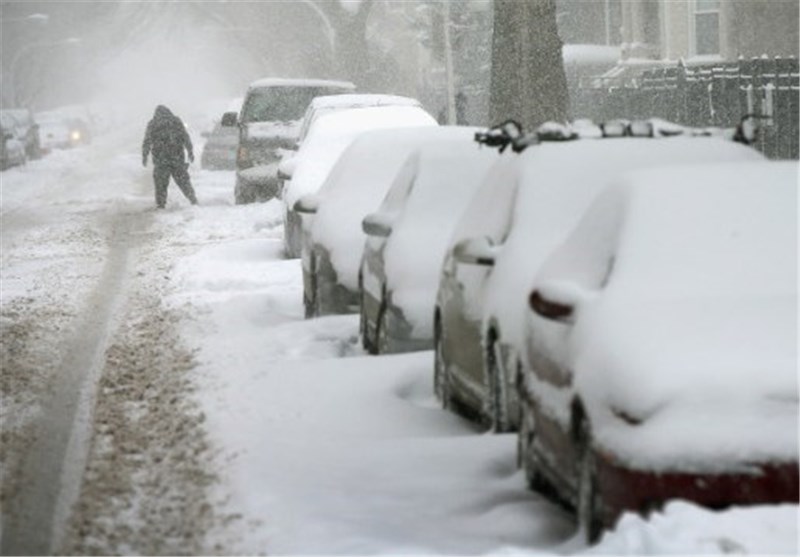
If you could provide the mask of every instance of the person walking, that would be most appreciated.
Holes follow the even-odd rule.
[[[167,193],[170,177],[172,177],[185,196],[194,205],[198,204],[188,171],[189,163],[185,162],[184,149],[188,155],[189,162],[194,162],[193,146],[187,131],[182,121],[163,105],[158,105],[155,110],[154,116],[148,123],[142,147],[142,163],[146,168],[148,156],[152,153],[152,159],[154,167],[153,177],[155,188],[155,199],[157,208],[164,208],[167,200]]]

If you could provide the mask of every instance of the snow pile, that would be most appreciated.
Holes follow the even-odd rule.
[[[648,520],[632,513],[624,515],[614,530],[606,534],[598,545],[584,550],[581,554],[603,555],[797,555],[799,549],[798,540],[798,507],[794,505],[751,507],[738,507],[723,511],[711,511],[683,501],[677,501],[667,504],[662,512],[652,514]]]

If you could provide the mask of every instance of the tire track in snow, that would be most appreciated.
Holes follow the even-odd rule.
[[[0,550],[3,555],[50,554],[57,542],[70,508],[78,494],[85,461],[96,387],[104,361],[104,356],[114,318],[122,302],[130,251],[137,241],[136,231],[142,229],[149,219],[147,213],[111,214],[109,249],[103,273],[73,331],[59,351],[63,356],[54,382],[35,426],[31,447],[24,458],[16,496],[2,508],[2,528]]]

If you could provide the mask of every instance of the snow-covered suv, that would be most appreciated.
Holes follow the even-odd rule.
[[[239,143],[236,160],[236,175],[235,200],[237,204],[268,200],[279,195],[277,168],[283,151],[294,149],[303,116],[312,99],[319,96],[354,92],[355,87],[352,83],[339,81],[300,79],[269,78],[256,81],[249,86],[237,122],[240,130]]]

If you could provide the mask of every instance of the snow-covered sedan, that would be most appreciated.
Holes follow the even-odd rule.
[[[382,106],[338,111],[319,120],[311,129],[309,134],[291,161],[291,179],[283,184],[282,198],[284,206],[284,248],[287,256],[296,258],[301,256],[303,225],[301,214],[296,211],[295,205],[302,196],[316,193],[345,149],[360,133],[377,129],[398,129],[407,127],[430,126],[437,125],[435,119],[422,108],[414,106]]]
[[[546,128],[540,131],[541,138],[517,155],[508,149],[476,195],[455,229],[446,254],[439,284],[434,329],[436,359],[434,373],[437,393],[445,406],[452,404],[455,410],[476,417],[497,431],[513,429],[519,424],[515,386],[517,364],[524,347],[524,323],[530,286],[542,261],[566,236],[595,197],[613,177],[622,171],[660,165],[712,161],[763,160],[763,156],[747,146],[717,137],[649,137],[664,134],[690,134],[694,131],[652,122],[614,123],[603,125],[605,136],[588,124],[556,135]],[[646,137],[615,137],[624,129],[641,131]],[[581,137],[563,141],[571,134]],[[550,135],[563,140],[548,141]]]
[[[485,148],[473,141],[477,128],[449,126],[441,130],[436,140],[428,140],[410,155],[399,171],[378,210],[366,216],[361,224],[367,236],[360,271],[362,345],[371,353],[388,353],[430,349],[433,345],[432,320],[436,296],[436,286],[448,239],[458,218],[498,155],[497,150]]]
[[[315,123],[322,117],[337,111],[356,108],[364,108],[382,106],[408,106],[423,107],[419,100],[410,97],[385,94],[363,94],[349,93],[351,94],[331,95],[317,97],[312,100],[307,109],[302,121],[297,142],[298,146],[302,143]]]
[[[531,482],[548,487],[574,507],[591,540],[626,511],[648,512],[669,499],[684,499],[716,509],[736,504],[798,502],[797,260],[798,168],[797,162],[766,162],[690,165],[641,171],[624,176],[598,198],[571,234],[544,262],[533,286],[527,314],[527,359],[531,365],[520,384],[524,412],[520,436],[521,457]]]
[[[361,133],[345,150],[317,193],[302,197],[296,205],[297,211],[314,215],[303,237],[302,258],[304,285],[304,304],[307,317],[359,312],[358,274],[364,242],[361,224],[364,217],[378,208],[400,167],[414,149],[429,139],[440,136],[442,128],[434,125],[416,128],[377,130]]]

